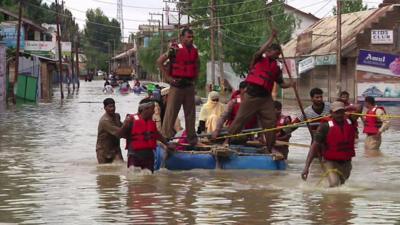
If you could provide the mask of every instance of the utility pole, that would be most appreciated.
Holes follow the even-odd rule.
[[[56,4],[56,10],[57,14],[56,18],[57,28],[57,38],[58,48],[59,66],[59,79],[60,79],[59,83],[60,85],[61,99],[64,99],[63,87],[63,83],[62,66],[62,53],[60,31],[60,16],[59,18],[60,10],[60,5],[58,4],[58,0],[55,0]]]
[[[161,16],[161,27],[160,26],[160,21],[158,21],[159,23],[159,32],[161,28],[161,31],[160,33],[161,45],[161,55],[164,51],[164,15],[161,13],[148,13],[152,16],[154,15]]]
[[[70,53],[71,61],[71,79],[73,87],[73,90],[75,90],[75,77],[74,62],[74,54],[72,45],[73,41],[72,43],[72,37],[70,38],[71,42],[71,55]]]
[[[224,56],[222,34],[221,28],[221,24],[220,19],[217,19],[218,27],[218,41],[219,59],[220,79],[221,91],[221,93],[224,93],[225,89],[225,85],[224,70],[223,64],[224,62]]]
[[[80,37],[78,32],[77,37],[77,43],[76,41],[75,46],[76,62],[76,66],[77,82],[77,89],[79,89],[80,85],[79,74],[80,76],[79,65],[79,45]]]
[[[14,81],[12,82],[10,82],[10,96],[12,99],[13,104],[16,104],[16,97],[14,93],[15,82],[16,84],[18,80],[19,68],[19,60],[20,42],[21,34],[20,29],[21,31],[22,15],[22,0],[19,0],[19,9],[18,16],[17,35],[16,49],[15,58],[15,64],[14,75],[15,73]]]
[[[215,0],[211,0],[211,4],[210,9],[211,10],[210,17],[210,35],[211,33],[210,39],[211,43],[210,44],[211,52],[210,50],[211,60],[211,78],[213,87],[214,89],[215,81],[215,44],[214,46],[215,35],[214,31],[215,25],[215,3],[216,2]]]
[[[342,76],[341,71],[341,32],[341,0],[337,0],[337,43],[336,62],[336,85],[337,94],[338,96],[341,91]]]

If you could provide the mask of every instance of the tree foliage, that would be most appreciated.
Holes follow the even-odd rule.
[[[87,57],[88,61],[88,69],[92,69],[99,68],[97,69],[107,70],[108,66],[107,61],[109,54],[109,50],[119,49],[121,46],[121,32],[120,25],[118,21],[114,19],[109,20],[109,18],[98,8],[96,9],[89,9],[86,13],[86,23],[85,28],[83,34],[84,38],[83,43],[83,48]]]
[[[225,57],[225,61],[231,64],[236,73],[241,74],[246,74],[249,68],[249,64],[254,53],[269,37],[271,32],[269,20],[273,26],[278,28],[280,41],[284,43],[289,40],[292,33],[295,27],[295,19],[293,15],[285,14],[283,6],[284,0],[274,0],[266,6],[265,1],[244,0],[220,0],[216,2],[217,8],[215,9],[216,17],[220,19],[221,25],[221,31],[223,39],[223,49]],[[181,4],[183,11],[188,13],[194,19],[196,24],[194,28],[196,38],[195,42],[201,52],[202,61],[209,61],[210,59],[210,9],[206,8],[210,5],[208,0],[197,0],[188,5]],[[216,47],[217,51],[216,56],[216,60],[218,55],[218,47]],[[217,29],[215,29],[215,37],[217,37]],[[215,46],[217,46],[217,39],[215,39]]]
[[[367,9],[367,5],[363,5],[362,0],[352,0],[350,1],[343,1],[341,2],[342,6],[341,9],[341,13],[344,14],[354,12],[363,11]],[[336,15],[337,13],[337,8],[335,5],[332,10],[333,14]]]
[[[156,61],[160,55],[160,37],[159,35],[155,35],[150,39],[149,46],[145,48],[141,48],[138,53],[139,53],[139,62],[145,71],[151,74],[153,74],[158,73],[158,69],[156,65]]]

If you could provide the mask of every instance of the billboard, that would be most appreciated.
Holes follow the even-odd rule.
[[[357,62],[357,95],[359,100],[363,100],[367,96],[371,96],[375,97],[377,101],[400,102],[400,56],[388,53],[370,51],[366,50],[360,50]]]
[[[32,54],[41,56],[56,59],[54,58],[58,58],[58,48],[57,43],[49,41],[25,41],[25,52]],[[68,55],[66,56],[70,56],[71,50],[71,42],[61,42],[62,54],[63,56]]]
[[[17,38],[17,29],[15,24],[11,24],[7,23],[6,24],[2,23],[4,24],[0,24],[0,35],[2,38],[2,42],[9,48],[16,48]],[[25,36],[23,27],[21,27],[20,45],[20,49],[24,49],[25,41]]]

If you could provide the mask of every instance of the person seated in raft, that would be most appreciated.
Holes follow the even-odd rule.
[[[279,127],[289,125],[291,122],[291,117],[286,115],[282,114],[282,103],[278,101],[274,101],[274,107],[276,111],[277,120],[276,127]],[[288,145],[284,143],[280,144],[276,142],[273,148],[274,150],[280,152],[283,156],[286,161],[288,157],[289,147]],[[282,129],[276,131],[276,141],[279,141],[288,143],[290,138],[291,138],[291,134],[286,132]]]
[[[199,120],[199,125],[197,131],[198,134],[201,134],[204,130],[208,133],[213,132],[217,127],[217,122],[219,118],[223,112],[225,107],[225,105],[219,102],[219,93],[215,91],[211,91],[208,96],[208,100],[207,101],[202,107],[200,111]]]
[[[142,169],[149,169],[153,174],[154,170],[154,152],[157,146],[157,141],[159,141],[165,145],[166,145],[168,149],[174,150],[176,146],[172,143],[168,143],[166,138],[164,138],[156,128],[156,123],[152,119],[154,113],[154,109],[155,105],[154,101],[150,99],[142,99],[139,103],[138,112],[137,114],[129,115],[124,122],[122,129],[124,134],[126,134],[128,142],[128,160],[127,167],[139,167]]]
[[[325,122],[321,122],[315,133],[314,139],[307,157],[306,163],[301,176],[304,181],[308,178],[309,168],[314,158],[318,155],[322,155],[322,166],[325,171],[323,171],[327,174],[330,187],[336,187],[342,185],[349,178],[352,168],[352,159],[355,155],[355,142],[356,128],[354,125],[354,115],[346,118],[345,113],[345,107],[343,102],[336,101],[331,104],[331,115]]]
[[[221,115],[218,120],[216,128],[213,132],[212,135],[212,139],[216,139],[220,133],[222,129],[224,124],[229,127],[235,118],[239,110],[242,99],[246,90],[247,84],[244,80],[239,85],[239,89],[233,92],[232,96],[231,94],[231,99],[228,103],[226,107],[224,112]],[[258,124],[257,121],[257,117],[255,116],[245,125],[244,129],[251,129],[256,128]],[[244,145],[248,138],[245,135],[244,138],[235,138],[231,140],[232,143],[239,144],[239,143]]]
[[[122,125],[119,113],[116,113],[115,103],[114,99],[110,98],[106,98],[103,102],[105,112],[103,116],[99,119],[98,130],[96,148],[96,153],[97,159],[99,164],[111,163],[115,161],[123,161],[123,159],[120,147],[120,138],[124,135],[121,135],[120,129]]]

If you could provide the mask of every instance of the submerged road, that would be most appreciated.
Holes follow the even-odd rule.
[[[400,121],[393,121],[393,126],[384,134],[381,157],[368,157],[364,154],[362,134],[358,146],[357,155],[353,163],[353,171],[347,184],[339,188],[327,189],[325,182],[321,187],[316,186],[321,174],[318,163],[312,165],[309,182],[303,182],[300,177],[308,149],[291,147],[287,171],[207,171],[203,170],[179,172],[159,171],[153,175],[135,174],[127,170],[125,164],[97,165],[95,150],[98,120],[104,112],[102,102],[105,97],[113,97],[116,101],[117,110],[123,118],[126,113],[136,113],[137,104],[141,97],[133,94],[125,95],[106,95],[102,93],[103,81],[95,81],[88,83],[82,82],[79,92],[67,96],[62,105],[56,90],[53,102],[35,105],[27,104],[18,105],[14,108],[0,111],[0,223],[33,224],[294,224],[400,224],[400,150]],[[310,139],[306,128],[301,128],[294,133],[292,142],[308,144]],[[295,103],[284,104],[284,111],[294,114],[297,110]],[[398,107],[386,107],[390,114],[400,114]]]

